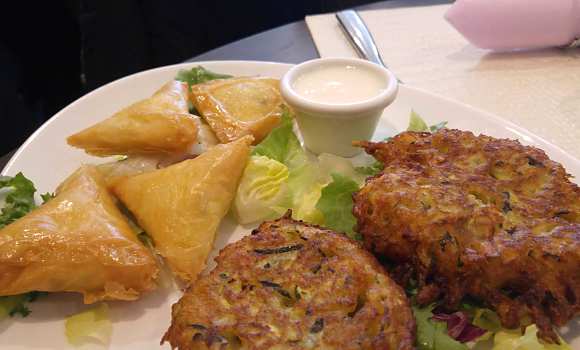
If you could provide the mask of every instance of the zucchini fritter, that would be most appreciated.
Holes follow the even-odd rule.
[[[384,172],[367,180],[364,187],[354,195],[354,214],[357,219],[357,230],[363,235],[366,248],[399,264],[396,274],[403,283],[410,276],[415,276],[419,285],[418,302],[426,304],[442,298],[444,306],[451,310],[456,309],[463,298],[469,296],[485,303],[497,311],[505,328],[516,328],[527,315],[536,323],[544,340],[558,341],[551,325],[562,326],[580,312],[580,190],[560,164],[550,160],[543,151],[533,147],[526,147],[515,141],[490,137],[457,130],[443,130],[433,134],[427,133],[405,132],[384,143],[360,142],[366,151],[385,164]]]
[[[392,281],[374,257],[344,235],[296,221],[287,215],[279,220],[264,223],[250,235],[224,248],[216,259],[217,267],[207,275],[199,278],[173,307],[173,321],[163,340],[169,341],[173,348],[192,349],[413,349],[415,325],[409,304],[402,289]]]

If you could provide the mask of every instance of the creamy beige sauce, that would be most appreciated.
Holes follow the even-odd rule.
[[[316,102],[331,104],[347,104],[364,101],[372,98],[380,94],[386,87],[386,83],[383,78],[370,70],[363,67],[358,67],[350,65],[329,65],[329,66],[317,68],[311,71],[306,71],[301,75],[297,77],[292,86],[296,93],[309,100]]]

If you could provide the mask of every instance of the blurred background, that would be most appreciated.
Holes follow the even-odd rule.
[[[208,1],[100,0],[55,0],[37,2],[21,1],[5,3],[0,14],[0,129],[12,131],[3,133],[0,139],[0,156],[19,146],[43,122],[68,104],[84,94],[118,78],[150,68],[182,62],[206,51],[259,32],[302,19],[305,15],[339,10],[372,2],[368,0],[297,0],[283,2],[264,0],[229,1],[221,0]]]

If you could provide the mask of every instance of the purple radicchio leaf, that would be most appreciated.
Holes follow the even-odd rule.
[[[451,314],[439,313],[433,315],[432,320],[442,322],[446,322],[449,336],[458,341],[463,343],[473,341],[487,332],[485,330],[470,323],[466,314],[462,312],[456,312]]]

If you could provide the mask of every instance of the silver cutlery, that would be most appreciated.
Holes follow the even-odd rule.
[[[364,22],[357,12],[354,10],[345,10],[336,13],[335,15],[349,41],[355,49],[360,57],[382,66],[388,68],[382,59],[376,44],[372,36]]]

